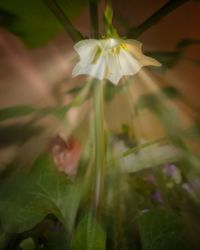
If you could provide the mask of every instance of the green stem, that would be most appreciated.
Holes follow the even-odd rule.
[[[105,145],[104,124],[104,110],[103,101],[104,103],[103,86],[104,82],[102,81],[97,81],[99,82],[95,82],[93,99],[94,105],[94,129],[95,137],[94,135],[95,147],[95,176],[96,174],[95,181],[95,213],[97,213],[100,209],[103,196],[104,182],[105,157]]]
[[[91,29],[92,37],[97,38],[99,37],[99,30],[98,13],[98,0],[89,0],[90,17]]]
[[[55,0],[43,0],[47,6],[54,14],[63,26],[64,27],[66,31],[74,42],[78,42],[78,41],[83,39],[83,37],[81,33],[75,28],[69,19],[60,7]]]
[[[190,0],[169,0],[166,4],[157,11],[140,25],[136,28],[134,27],[130,28],[127,34],[127,37],[132,38],[136,38],[139,36],[152,26],[156,24],[159,21],[166,16],[172,11],[188,1]]]
[[[144,148],[148,147],[152,145],[159,144],[157,143],[162,143],[167,141],[166,138],[163,137],[163,138],[156,139],[140,145],[135,147],[128,150],[123,153],[122,157],[125,157],[129,155],[137,152]]]

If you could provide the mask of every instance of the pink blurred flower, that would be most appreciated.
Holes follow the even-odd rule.
[[[57,136],[51,141],[52,146],[51,147],[53,155],[54,161],[59,171],[66,173],[66,174],[71,176],[76,174],[77,172],[78,164],[81,156],[82,150],[81,144],[80,143],[78,139],[74,137],[70,137],[66,142],[61,136]]]

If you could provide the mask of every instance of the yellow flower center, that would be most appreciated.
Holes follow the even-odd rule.
[[[127,51],[129,50],[127,44],[123,43],[123,42],[112,39],[113,40],[109,39],[111,40],[107,40],[103,47],[101,47],[99,46],[91,62],[92,64],[96,64],[102,52],[105,56],[105,54],[115,55],[118,55],[122,49]]]
[[[110,50],[111,54],[115,55],[118,54],[119,54],[121,49],[128,50],[128,48],[126,44],[125,43],[121,43],[116,46],[111,48],[111,52]]]

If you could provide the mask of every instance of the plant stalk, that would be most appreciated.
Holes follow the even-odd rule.
[[[98,212],[102,204],[103,196],[104,182],[105,160],[105,144],[104,123],[104,98],[103,87],[104,83],[103,81],[99,81],[94,83],[95,84],[93,98],[95,99],[93,100],[94,106],[94,131],[95,153],[95,213],[99,213]]]
[[[98,12],[98,0],[89,0],[89,4],[90,16],[91,32],[92,37],[97,38],[99,37],[99,29]]]
[[[130,28],[127,34],[127,37],[132,38],[136,38],[138,37],[148,29],[152,26],[156,24],[158,22],[163,18],[169,14],[169,13],[177,8],[188,1],[190,0],[169,0],[166,4],[157,11],[142,23],[142,24],[135,28],[135,27]]]
[[[83,37],[81,33],[75,28],[69,19],[57,3],[56,0],[43,0],[47,6],[52,12],[56,17],[58,20],[62,25],[71,38],[74,42],[78,42],[78,41],[83,39]]]
[[[140,150],[150,146],[153,145],[165,142],[167,142],[167,140],[164,136],[163,138],[156,139],[140,145],[133,148],[131,148],[126,151],[122,154],[122,157],[125,157],[131,155],[129,154],[133,154],[139,152]]]

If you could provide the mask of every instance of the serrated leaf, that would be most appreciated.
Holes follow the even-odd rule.
[[[186,236],[184,232],[183,226],[180,222],[179,218],[172,214],[163,210],[151,210],[144,213],[139,216],[139,228],[143,249],[144,250],[186,250],[193,249],[191,246],[189,247],[186,241]]]
[[[86,215],[80,222],[74,233],[72,241],[72,249],[75,250],[105,250],[106,248],[106,235],[102,228],[96,220],[95,218],[90,215]]]

